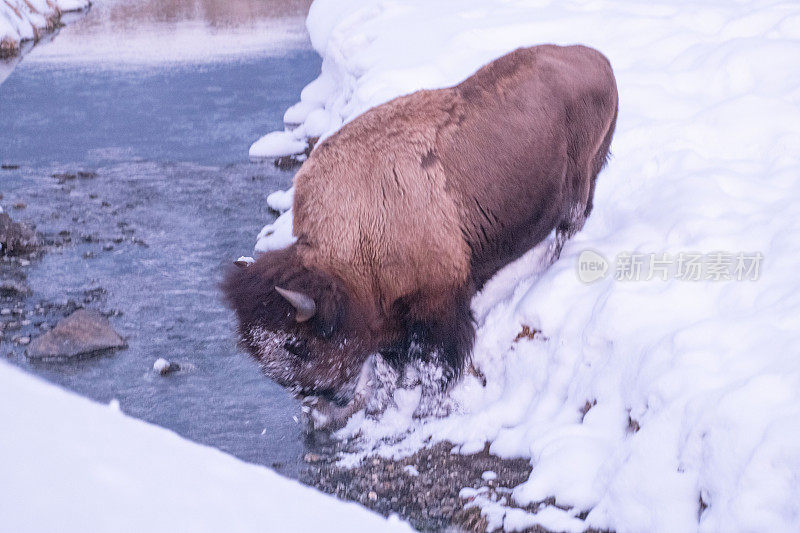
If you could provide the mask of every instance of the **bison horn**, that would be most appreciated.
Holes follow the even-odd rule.
[[[304,322],[313,317],[316,311],[316,305],[313,299],[309,296],[300,292],[289,290],[276,286],[275,290],[289,302],[296,310],[296,314],[295,318],[297,322]]]
[[[238,266],[236,267],[244,268],[248,267],[250,263],[246,261],[240,260],[236,260],[238,261],[234,261],[234,265]]]

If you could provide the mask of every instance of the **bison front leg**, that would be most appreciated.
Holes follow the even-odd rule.
[[[385,411],[387,407],[394,405],[393,395],[397,386],[398,379],[398,373],[395,367],[388,362],[382,354],[376,354],[371,357],[372,361],[368,385],[369,391],[368,399],[365,408],[366,415],[373,418],[380,415]]]
[[[447,393],[453,380],[454,371],[440,361],[430,358],[416,361],[410,371],[413,375],[413,379],[421,385],[421,395],[419,403],[413,414],[413,418],[438,417],[447,416],[452,410],[452,402]]]
[[[416,418],[431,416],[445,417],[452,410],[452,403],[447,394],[450,388],[461,375],[471,352],[475,334],[473,319],[469,305],[471,296],[464,290],[434,317],[414,322],[410,328],[408,347],[409,365],[407,378],[420,384],[422,388],[421,399],[414,414]]]

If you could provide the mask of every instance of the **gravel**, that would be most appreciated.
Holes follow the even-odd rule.
[[[336,466],[334,457],[315,454],[305,459],[310,463],[301,480],[337,497],[357,502],[384,515],[395,513],[421,531],[486,531],[486,522],[477,508],[464,508],[470,502],[459,497],[460,490],[465,487],[488,487],[494,492],[503,493],[528,479],[531,468],[529,461],[524,459],[501,459],[488,453],[488,446],[480,453],[468,455],[451,454],[452,443],[439,443],[404,459],[396,460],[373,457],[365,459],[358,467],[351,469]],[[485,481],[482,476],[487,471],[495,472],[496,478]]]

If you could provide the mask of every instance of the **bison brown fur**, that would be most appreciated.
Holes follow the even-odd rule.
[[[555,232],[551,256],[556,259],[565,240],[580,229],[591,210],[596,177],[606,161],[617,115],[617,90],[612,70],[605,56],[588,47],[544,45],[517,50],[492,62],[455,87],[415,92],[371,109],[317,145],[294,179],[294,244],[285,249],[267,252],[246,268],[230,268],[222,289],[237,315],[242,342],[270,377],[315,404],[321,425],[344,417],[366,404],[379,411],[389,399],[391,387],[410,367],[423,384],[423,400],[438,397],[464,371],[475,338],[469,300],[494,273]]]

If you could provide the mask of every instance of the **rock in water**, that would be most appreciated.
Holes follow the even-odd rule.
[[[95,310],[80,309],[58,322],[54,329],[34,339],[27,351],[27,356],[32,359],[65,359],[90,354],[104,350],[125,347],[125,342],[116,331],[111,328],[108,321],[102,314]]]
[[[24,284],[15,280],[5,280],[0,283],[0,296],[13,297],[30,295],[30,289]]]
[[[181,368],[178,363],[171,362],[163,358],[158,358],[155,362],[153,366],[153,370],[158,373],[162,375],[166,375],[175,372],[179,371]]]
[[[14,222],[7,213],[0,212],[0,255],[24,254],[34,251],[39,245],[39,241],[35,231],[30,227],[24,224]]]

